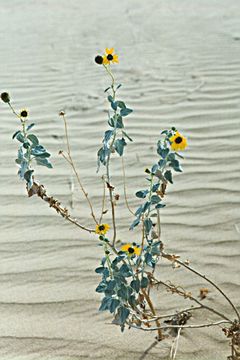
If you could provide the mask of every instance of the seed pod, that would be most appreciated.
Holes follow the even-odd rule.
[[[7,92],[3,92],[2,94],[1,92],[1,98],[3,102],[8,103],[10,102],[10,96]]]

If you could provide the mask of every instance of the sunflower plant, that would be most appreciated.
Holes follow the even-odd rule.
[[[126,326],[140,330],[156,332],[158,341],[170,336],[169,329],[176,331],[177,339],[182,328],[218,326],[224,324],[223,329],[227,337],[231,339],[232,355],[230,360],[239,360],[238,353],[240,346],[240,316],[236,307],[226,294],[209,278],[190,266],[188,261],[181,260],[179,256],[165,251],[163,241],[161,237],[160,210],[166,206],[165,199],[168,185],[174,183],[174,174],[183,172],[182,163],[183,157],[182,153],[188,146],[186,137],[174,127],[160,131],[156,144],[156,152],[155,159],[143,173],[147,185],[142,189],[136,189],[135,195],[139,201],[138,208],[131,210],[125,193],[126,208],[134,217],[134,221],[129,223],[126,233],[126,241],[121,243],[117,242],[116,205],[118,196],[114,183],[114,178],[110,170],[110,164],[116,156],[123,157],[128,145],[133,141],[125,126],[125,118],[132,115],[133,111],[119,95],[121,84],[116,83],[112,67],[119,63],[119,59],[113,48],[106,48],[104,54],[98,54],[95,58],[95,63],[101,66],[109,77],[110,85],[104,90],[109,106],[106,122],[107,128],[102,137],[101,145],[97,152],[97,172],[101,170],[105,188],[108,192],[108,198],[111,215],[111,224],[106,223],[103,219],[106,212],[103,206],[99,219],[95,214],[93,205],[82,183],[71,154],[71,149],[68,133],[67,119],[63,110],[59,114],[63,119],[67,150],[58,152],[72,168],[78,183],[90,208],[93,225],[87,227],[78,222],[60,202],[53,197],[48,195],[45,187],[38,182],[35,177],[35,164],[52,168],[52,164],[49,160],[50,154],[32,131],[35,123],[29,122],[29,111],[24,109],[16,111],[7,92],[1,94],[2,101],[7,104],[18,120],[20,127],[12,136],[19,143],[16,161],[20,178],[26,182],[28,195],[35,195],[45,201],[59,214],[75,226],[96,236],[102,252],[100,263],[95,272],[101,277],[95,291],[101,295],[100,311],[109,311],[113,319],[111,323],[119,325],[123,332]],[[173,268],[181,267],[201,278],[213,287],[226,300],[233,311],[234,317],[230,318],[214,307],[206,306],[202,300],[208,295],[208,288],[204,290],[201,300],[190,292],[163,279],[156,279],[155,270],[165,260],[170,262]],[[198,305],[187,309],[176,309],[176,315],[165,315],[156,310],[152,297],[152,288],[164,288],[170,293],[177,295]],[[217,320],[203,324],[188,324],[192,316],[192,312],[200,309],[213,313]],[[139,242],[131,242],[132,231],[138,231],[139,237]],[[175,358],[178,340],[171,347],[171,359]],[[166,319],[162,325],[161,318]],[[105,190],[104,192],[103,203],[105,202]]]

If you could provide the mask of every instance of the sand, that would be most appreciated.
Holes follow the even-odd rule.
[[[36,175],[52,194],[68,206],[71,200],[70,182],[73,177],[71,170],[57,152],[64,147],[62,122],[57,113],[63,108],[67,113],[73,154],[84,184],[99,214],[102,191],[100,173],[96,174],[96,152],[100,145],[102,135],[106,128],[106,110],[108,105],[103,93],[109,82],[104,70],[94,64],[94,56],[106,47],[114,46],[120,58],[120,64],[115,67],[116,80],[124,84],[119,95],[135,112],[125,121],[128,132],[135,141],[127,146],[125,159],[129,200],[133,208],[139,204],[133,193],[144,185],[144,169],[156,159],[155,144],[162,129],[175,126],[188,137],[189,146],[183,163],[184,173],[176,176],[174,185],[169,187],[166,201],[167,207],[161,211],[163,240],[167,249],[191,260],[192,265],[215,280],[227,293],[235,304],[239,304],[239,265],[240,245],[239,189],[240,83],[240,6],[239,1],[190,0],[108,1],[46,0],[42,1],[0,0],[0,91],[10,91],[16,109],[27,107],[36,126],[36,132],[52,154],[54,170],[37,167]],[[26,360],[127,359],[139,360],[166,359],[171,341],[152,346],[155,335],[134,330],[121,334],[120,329],[112,325],[108,314],[98,312],[100,296],[94,291],[99,277],[94,271],[101,258],[101,251],[94,236],[90,236],[65,222],[37,198],[27,199],[24,183],[17,179],[15,161],[17,145],[11,138],[18,124],[5,105],[0,103],[0,149],[1,153],[0,220],[1,231],[0,246],[0,360]],[[223,360],[230,354],[228,343],[219,327],[215,329],[188,330],[182,331],[177,360]],[[127,229],[132,220],[124,206],[120,159],[116,157],[112,170],[114,183],[121,197],[117,209],[118,239],[129,241],[138,240],[138,232],[129,233]],[[180,269],[172,272],[165,261],[157,268],[163,279],[171,279],[197,294],[204,282]],[[83,224],[92,226],[86,204],[76,185],[72,212]],[[154,295],[160,313],[176,311],[178,298],[168,295],[163,289]],[[234,318],[227,303],[212,290],[207,301]],[[202,313],[192,319],[201,323],[205,318]]]

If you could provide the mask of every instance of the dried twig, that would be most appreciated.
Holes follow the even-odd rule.
[[[75,219],[70,215],[67,208],[66,207],[62,207],[60,202],[52,197],[48,196],[45,189],[43,185],[40,185],[35,182],[34,182],[32,187],[31,188],[28,192],[28,196],[30,197],[34,195],[38,196],[42,199],[49,204],[49,206],[55,209],[57,213],[58,213],[64,218],[78,227],[90,233],[95,232],[95,230],[94,229],[90,229],[82,225]]]
[[[240,321],[240,315],[238,311],[235,306],[226,294],[222,291],[220,287],[218,286],[211,280],[206,276],[202,274],[177,258],[176,258],[173,260],[171,260],[171,255],[166,253],[162,252],[162,256],[165,258],[166,258],[171,261],[175,262],[181,265],[190,271],[194,273],[208,282],[219,291],[231,306],[235,312],[237,316],[239,321]]]

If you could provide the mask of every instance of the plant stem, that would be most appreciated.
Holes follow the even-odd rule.
[[[124,162],[124,158],[122,155],[122,164],[123,180],[123,185],[124,193],[125,203],[127,208],[132,215],[135,216],[135,215],[134,211],[132,211],[129,205],[127,197],[126,184],[126,178],[125,169]]]
[[[145,331],[150,331],[163,330],[173,328],[177,329],[182,328],[182,329],[187,328],[193,329],[196,328],[202,328],[206,327],[217,326],[226,323],[232,323],[229,321],[225,320],[221,320],[216,322],[210,323],[199,324],[187,325],[165,325],[157,327],[148,328],[144,328],[132,325],[133,324],[129,324],[130,327],[132,327]]]
[[[174,261],[181,265],[190,271],[194,273],[202,278],[208,282],[219,291],[231,306],[235,312],[237,316],[239,321],[240,321],[240,315],[238,311],[235,306],[226,294],[222,291],[220,287],[218,286],[211,280],[207,277],[183,262],[181,260],[175,259]],[[167,256],[170,254],[164,254],[166,253],[162,252],[162,256],[167,258],[170,259]]]
[[[107,158],[106,167],[107,183],[108,181],[109,195],[110,199],[112,216],[113,232],[113,246],[115,245],[116,239],[116,234],[117,234],[116,230],[115,211],[115,206],[113,200],[113,187],[111,186],[110,175],[110,162],[112,147],[116,138],[116,134],[117,130],[115,126],[113,138],[109,147],[109,153]],[[115,89],[115,80],[109,66],[108,66],[104,64],[103,65],[110,77],[112,82],[111,87],[112,88],[113,100],[115,101],[116,90]],[[116,110],[114,110],[114,115],[116,114]]]
[[[156,316],[156,313],[154,307],[150,298],[144,289],[141,289],[142,292],[146,300],[153,315]],[[157,327],[158,336],[158,340],[160,341],[164,339],[164,337],[161,330],[161,325],[159,320],[157,318],[155,321],[158,328]]]
[[[78,227],[90,233],[95,233],[95,229],[90,229],[82,225],[75,219],[70,215],[67,208],[66,207],[62,207],[60,202],[52,197],[48,196],[45,189],[43,185],[40,185],[35,182],[34,182],[32,187],[31,188],[28,192],[29,197],[30,197],[36,194],[38,196],[43,200],[49,204],[49,206],[55,209],[57,213],[58,213],[63,217]]]
[[[97,220],[95,216],[91,202],[89,199],[88,194],[85,190],[83,186],[79,175],[77,170],[76,169],[74,162],[71,155],[71,150],[69,140],[68,132],[67,121],[65,115],[62,115],[64,122],[65,135],[67,146],[67,153],[69,161],[68,161],[72,168],[77,179],[77,181],[88,203],[91,211],[91,215],[96,224],[98,224]],[[61,153],[65,159],[66,159],[62,151]]]
[[[189,293],[188,294],[184,291],[183,290],[179,290],[175,285],[170,285],[160,280],[153,278],[156,282],[156,284],[154,285],[161,284],[168,288],[172,293],[176,293],[181,296],[185,298],[187,298],[195,302],[199,305],[200,305],[204,308],[214,313],[225,320],[226,320],[231,323],[233,323],[234,322],[223,314],[213,308],[210,307],[202,303],[194,297]]]

